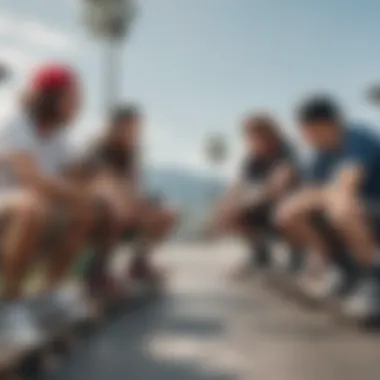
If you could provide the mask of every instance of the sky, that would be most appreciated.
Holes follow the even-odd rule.
[[[376,0],[138,0],[139,14],[128,38],[119,47],[122,60],[122,77],[120,81],[120,101],[133,101],[142,105],[147,115],[146,142],[149,160],[155,165],[172,165],[202,169],[208,167],[202,150],[207,136],[214,133],[224,133],[230,147],[229,169],[238,160],[241,150],[239,143],[239,120],[247,111],[266,110],[276,114],[291,137],[296,139],[296,130],[293,118],[294,107],[304,95],[316,92],[327,92],[337,96],[352,116],[368,120],[375,125],[380,119],[380,112],[367,105],[364,96],[365,87],[380,79],[380,25],[378,21],[380,2]],[[85,89],[85,105],[82,116],[72,131],[78,141],[86,141],[103,127],[102,116],[104,109],[104,45],[86,32],[82,22],[80,0],[0,0],[0,59],[10,63],[16,74],[14,80],[0,90],[0,100],[4,109],[12,97],[13,92],[22,85],[28,72],[41,61],[62,59],[76,65],[81,73]]]

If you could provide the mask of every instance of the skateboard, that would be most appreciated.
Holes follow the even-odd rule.
[[[98,308],[89,301],[86,301],[85,311],[80,317],[74,318],[62,318],[59,322],[49,324],[38,340],[30,344],[25,345],[5,344],[0,343],[0,380],[19,380],[38,373],[51,373],[58,369],[63,356],[72,349],[81,326],[94,322],[98,317]]]

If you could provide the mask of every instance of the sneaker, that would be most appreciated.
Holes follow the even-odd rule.
[[[363,318],[376,316],[380,312],[379,295],[379,285],[377,280],[373,277],[369,277],[371,276],[362,279],[348,296],[344,299],[342,307],[343,307],[343,312],[348,316],[352,318],[359,319]]]
[[[42,335],[35,318],[30,309],[22,302],[12,302],[10,303],[5,303],[0,306],[0,341],[6,344],[17,345],[32,345],[40,341]]]
[[[147,260],[136,260],[131,263],[130,267],[128,268],[126,277],[134,281],[141,281],[145,282],[145,281],[153,283],[160,283],[165,275],[156,268]]]
[[[76,321],[85,316],[87,304],[84,299],[83,294],[82,295],[74,289],[68,289],[66,288],[52,291],[42,295],[32,301],[32,306],[38,316],[38,321],[41,327],[50,329],[54,329]]]
[[[95,273],[88,277],[87,282],[88,292],[92,298],[101,298],[108,299],[117,298],[124,291],[118,281],[105,271],[100,271],[97,273]]]
[[[342,271],[342,280],[340,284],[338,286],[335,292],[335,295],[338,299],[343,298],[347,296],[352,293],[355,288],[360,280],[360,276],[358,271]]]
[[[332,266],[328,266],[324,272],[306,285],[305,291],[312,297],[319,300],[327,299],[333,297],[336,293],[338,288],[340,287],[343,280],[343,276],[342,273]]]
[[[67,315],[69,319],[75,321],[80,320],[85,318],[88,313],[88,304],[83,289],[76,287],[69,287],[71,288],[66,288],[59,291],[57,295],[57,303],[61,309],[65,308],[67,311]]]
[[[288,259],[287,261],[286,270],[288,273],[295,274],[299,273],[303,271],[305,267],[305,253],[295,248],[291,248],[289,251]]]
[[[323,275],[326,269],[326,265],[322,263],[322,262],[317,256],[308,254],[310,255],[306,255],[303,264],[297,274],[296,280],[298,285],[301,289],[307,289],[314,286],[313,284],[319,281]]]

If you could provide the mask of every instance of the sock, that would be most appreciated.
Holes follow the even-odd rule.
[[[301,247],[291,246],[290,248],[289,246],[290,260],[290,269],[293,270],[297,271],[302,268],[303,265],[305,261],[305,253],[303,249]]]
[[[354,275],[359,273],[360,271],[359,265],[357,263],[348,252],[342,249],[334,251],[331,257],[334,264],[345,273],[349,275]]]
[[[259,239],[261,240],[257,242],[252,249],[251,256],[251,262],[253,266],[266,267],[270,265],[270,250],[268,246],[268,242],[264,239]]]
[[[93,259],[91,263],[89,264],[87,272],[87,278],[92,278],[103,273],[107,265],[107,262],[106,255],[102,254],[97,254]]]

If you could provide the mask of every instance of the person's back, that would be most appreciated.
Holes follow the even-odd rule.
[[[361,125],[354,124],[348,127],[345,138],[344,146],[341,159],[345,162],[349,162],[352,161],[361,163],[366,168],[361,190],[362,195],[370,200],[380,200],[380,137],[376,133]]]
[[[331,180],[334,176],[344,165],[359,164],[365,169],[365,174],[359,190],[360,195],[371,200],[376,200],[380,199],[380,178],[378,174],[380,171],[380,137],[365,126],[361,124],[350,123],[343,131],[342,140],[340,146],[333,150],[316,150],[314,158],[309,169],[309,179],[322,185]]]

